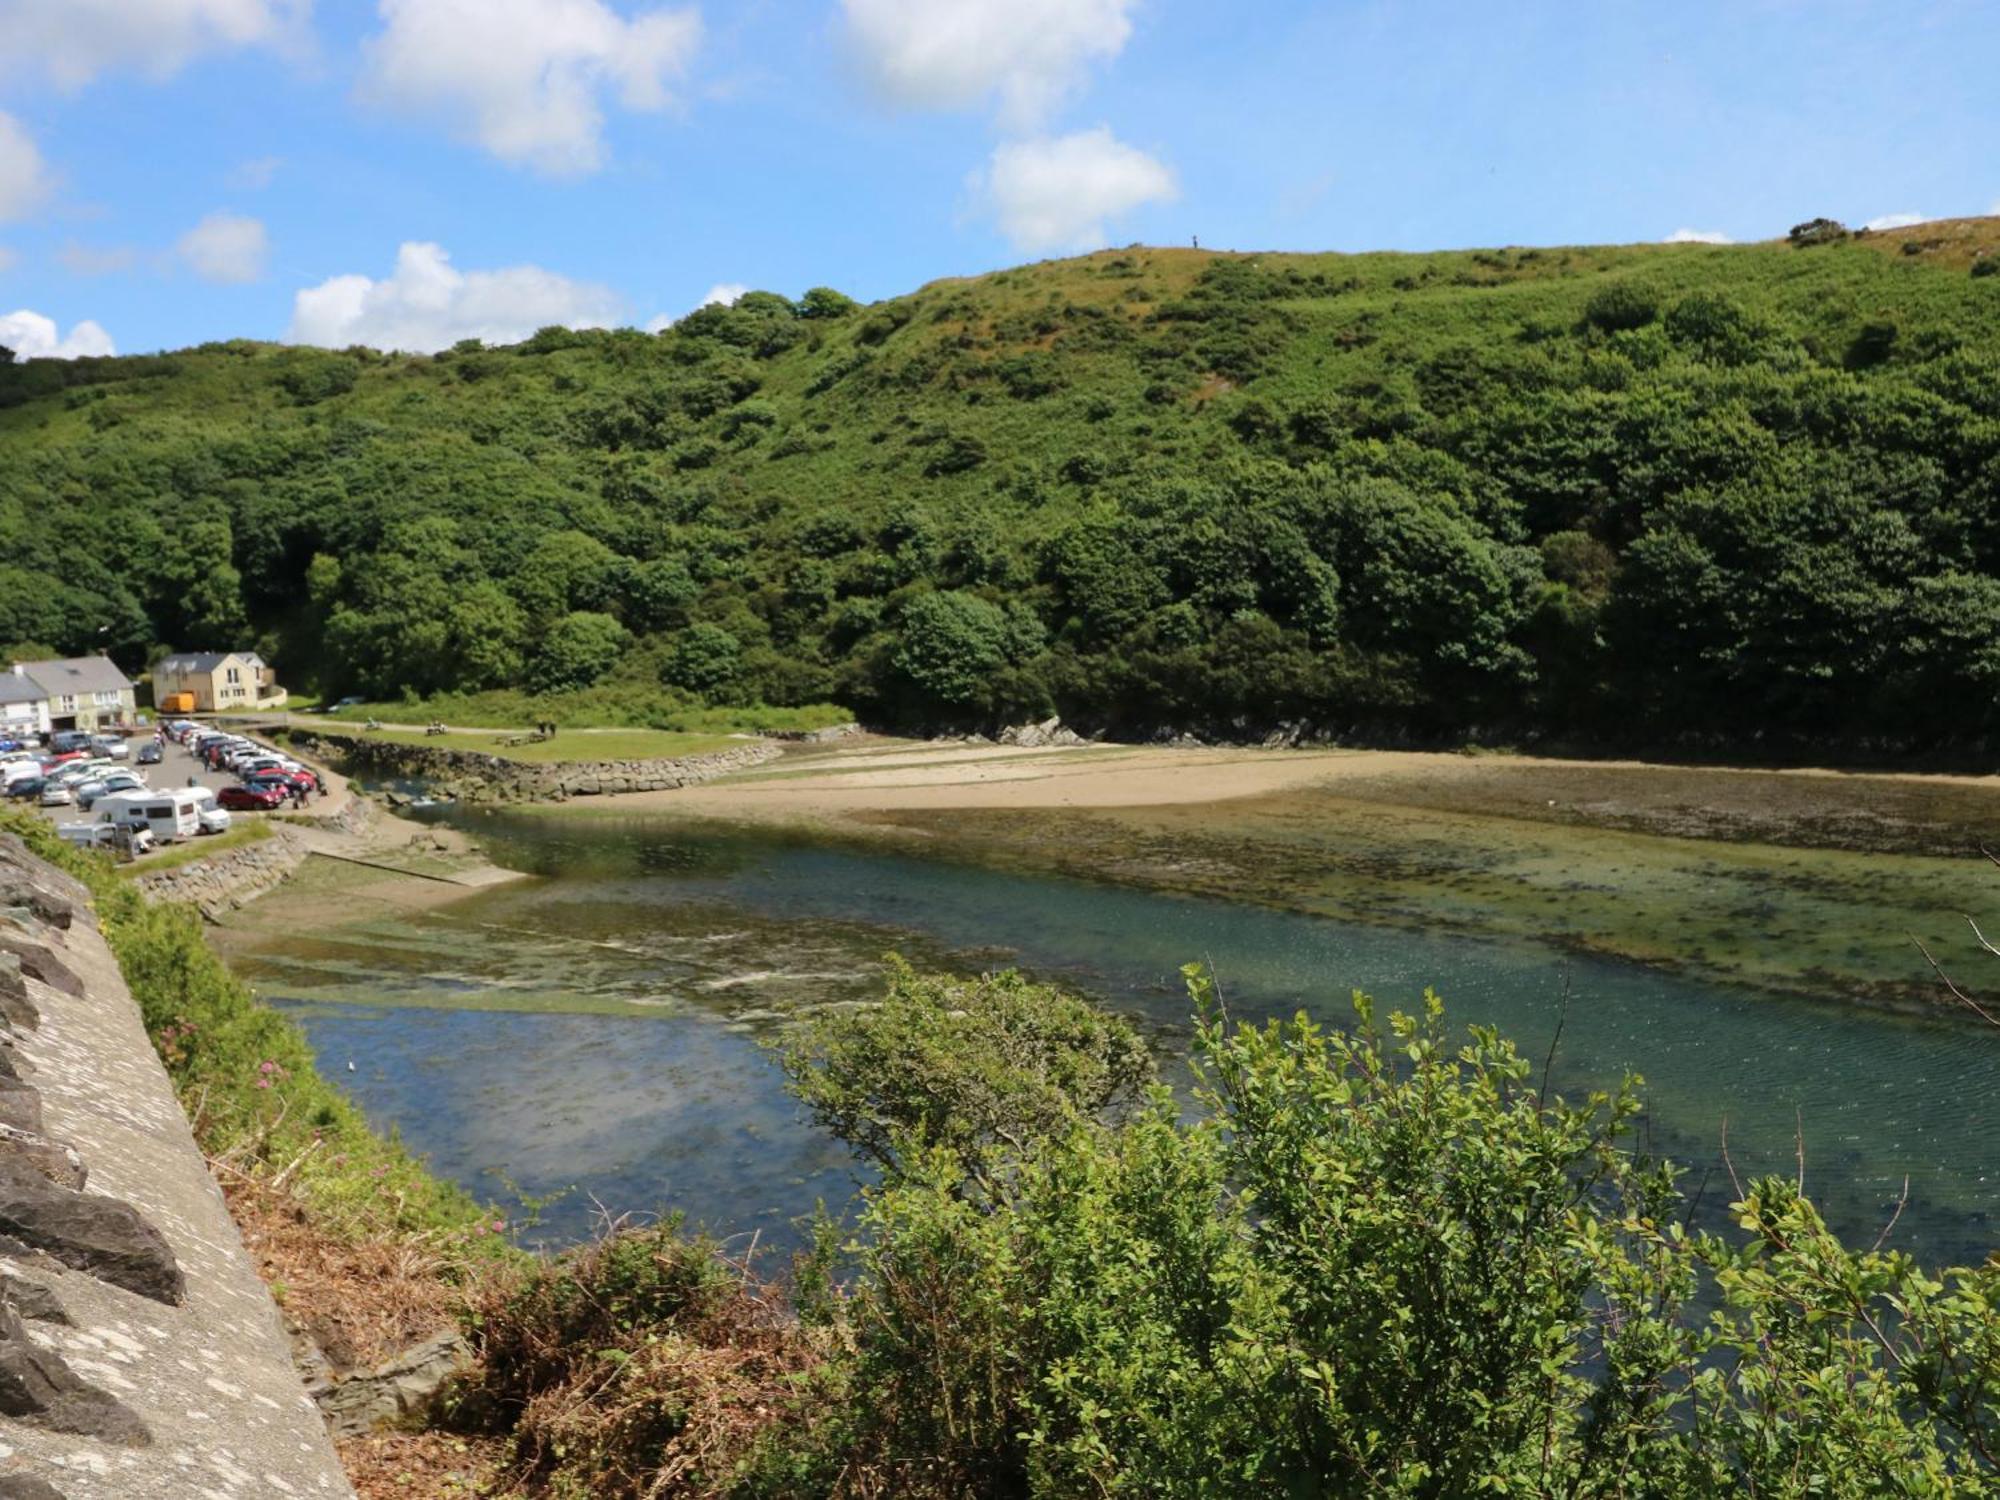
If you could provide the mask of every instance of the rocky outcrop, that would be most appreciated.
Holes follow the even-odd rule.
[[[1063,725],[1060,717],[1053,716],[1045,721],[1014,726],[1001,730],[994,743],[1025,748],[1040,748],[1054,746],[1073,746],[1088,743],[1083,737]]]
[[[456,1328],[442,1331],[373,1366],[355,1369],[336,1368],[314,1342],[294,1336],[295,1355],[307,1378],[307,1389],[318,1403],[330,1431],[337,1439],[419,1424],[430,1414],[447,1385],[472,1364],[471,1352],[462,1334]]]
[[[285,825],[274,825],[272,835],[260,842],[228,848],[211,857],[135,877],[140,890],[155,900],[193,904],[213,921],[234,907],[239,907],[286,880],[310,853],[303,839]]]
[[[0,1166],[0,1495],[68,1500],[235,1500],[352,1496],[316,1408],[300,1384],[275,1307],[243,1247],[80,885],[33,857],[16,838],[0,837]]]
[[[524,762],[480,752],[415,745],[358,734],[342,734],[316,729],[293,731],[293,744],[311,756],[340,763],[350,773],[373,773],[423,782],[434,794],[472,802],[521,801],[562,801],[568,798],[668,790],[698,784],[781,756],[783,747],[767,739],[748,741],[738,749],[679,759],[595,761]]]

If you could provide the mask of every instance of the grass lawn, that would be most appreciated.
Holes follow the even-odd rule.
[[[508,746],[506,740],[525,737],[527,730],[457,731],[435,736],[418,729],[383,729],[363,732],[366,738],[419,746],[484,753],[526,763],[611,760],[674,759],[717,752],[747,743],[723,734],[621,729],[563,729],[552,740]],[[354,732],[356,726],[344,722],[337,726],[343,732]]]
[[[192,863],[231,849],[263,841],[273,835],[273,826],[267,819],[252,814],[235,813],[228,832],[167,846],[155,853],[131,863],[121,863],[115,867],[121,876],[136,877]]]

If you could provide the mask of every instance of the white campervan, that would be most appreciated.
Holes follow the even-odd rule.
[[[201,830],[200,801],[194,789],[175,788],[157,791],[120,792],[101,797],[95,805],[98,822],[147,827],[158,841],[165,843],[194,838]]]

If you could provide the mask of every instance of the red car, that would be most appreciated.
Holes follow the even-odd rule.
[[[229,786],[221,789],[216,795],[219,807],[231,810],[255,810],[270,811],[283,806],[287,800],[286,795],[275,787]]]
[[[244,784],[255,787],[273,787],[289,793],[290,789],[316,790],[317,782],[312,773],[304,770],[289,772],[274,769],[258,772],[247,778]]]

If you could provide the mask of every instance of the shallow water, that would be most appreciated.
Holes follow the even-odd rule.
[[[1077,985],[1138,1020],[1170,1056],[1186,1044],[1186,1006],[1176,969],[1192,957],[1212,962],[1238,1019],[1307,1010],[1332,1022],[1348,1019],[1353,987],[1409,1008],[1429,985],[1445,996],[1453,1023],[1491,1022],[1539,1058],[1554,1036],[1566,972],[1571,993],[1554,1074],[1566,1091],[1611,1086],[1627,1070],[1645,1074],[1652,1145],[1690,1164],[1688,1184],[1712,1210],[1728,1196],[1717,1152],[1725,1119],[1737,1171],[1794,1170],[1795,1138],[1803,1132],[1808,1186],[1840,1230],[1872,1241],[1910,1180],[1895,1239],[1934,1263],[1982,1255],[1993,1241],[2000,1169],[1989,1172],[1999,1038],[1984,1031],[1733,989],[1614,962],[1569,957],[1535,943],[1387,929],[1206,897],[1198,899],[804,840],[707,831],[660,820],[480,816],[476,832],[500,860],[544,877],[425,913],[385,911],[307,939],[270,939],[236,960],[266,997],[291,1010],[375,1122],[394,1126],[440,1170],[486,1195],[569,1193],[545,1212],[539,1236],[558,1242],[587,1233],[596,1214],[678,1209],[721,1232],[785,1246],[816,1201],[842,1208],[858,1180],[845,1152],[799,1120],[757,1042],[802,1008],[867,1000],[879,986],[879,955],[896,948],[917,962],[970,969],[1014,963]]]

